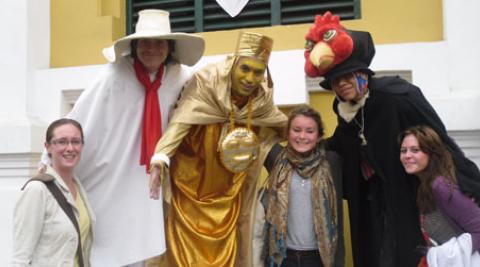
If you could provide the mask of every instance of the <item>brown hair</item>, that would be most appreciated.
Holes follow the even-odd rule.
[[[457,183],[456,181],[455,168],[452,156],[450,152],[444,144],[438,134],[431,128],[427,126],[415,126],[409,128],[401,133],[398,138],[400,146],[406,136],[412,135],[417,139],[420,150],[429,156],[429,160],[427,165],[420,178],[420,185],[417,194],[417,205],[420,211],[424,213],[435,209],[431,184],[438,176],[442,176],[449,181],[452,191],[453,189],[453,185]]]
[[[309,106],[307,105],[301,105],[301,106],[294,108],[289,114],[286,132],[287,137],[290,130],[292,120],[296,117],[300,115],[313,119],[317,125],[319,137],[323,137],[324,133],[324,128],[322,120],[320,114],[315,110]]]
[[[80,131],[82,140],[82,144],[84,141],[84,137],[83,130],[80,124],[80,123],[75,120],[66,118],[61,118],[63,119],[59,119],[51,123],[48,127],[46,133],[46,143],[50,143],[52,141],[53,135],[54,130],[59,127],[63,125],[70,124],[74,126]]]

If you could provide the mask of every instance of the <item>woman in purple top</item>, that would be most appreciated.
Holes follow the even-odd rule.
[[[428,126],[415,126],[404,131],[398,138],[401,143],[400,154],[400,159],[407,173],[417,176],[420,182],[417,195],[417,204],[420,214],[420,222],[425,240],[429,246],[442,244],[452,238],[464,233],[470,233],[472,242],[472,251],[480,251],[480,207],[469,197],[460,191],[457,183],[453,161],[449,150],[445,147],[437,133]]]

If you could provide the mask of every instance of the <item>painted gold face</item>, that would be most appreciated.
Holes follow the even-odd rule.
[[[232,94],[239,96],[249,96],[254,93],[264,79],[264,75],[266,67],[265,63],[259,59],[248,57],[240,57],[237,61],[234,66],[231,74],[232,82]]]

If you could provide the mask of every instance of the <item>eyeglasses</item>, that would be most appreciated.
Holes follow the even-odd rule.
[[[52,140],[50,143],[57,146],[62,147],[66,147],[70,144],[75,147],[78,147],[82,145],[84,140],[75,138],[74,139],[68,140],[69,139],[64,139]]]

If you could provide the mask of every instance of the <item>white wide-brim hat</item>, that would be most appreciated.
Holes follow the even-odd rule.
[[[178,32],[174,33],[171,32],[169,17],[169,12],[161,10],[148,9],[150,10],[143,10],[139,12],[139,18],[135,28],[136,28],[135,33],[132,34],[119,39],[110,47],[103,49],[103,56],[110,62],[114,62],[119,58],[131,54],[131,48],[130,44],[132,40],[146,38],[171,40],[175,40],[175,49],[171,54],[173,59],[179,63],[191,66],[195,64],[202,56],[205,48],[205,43],[203,38],[196,35]]]

